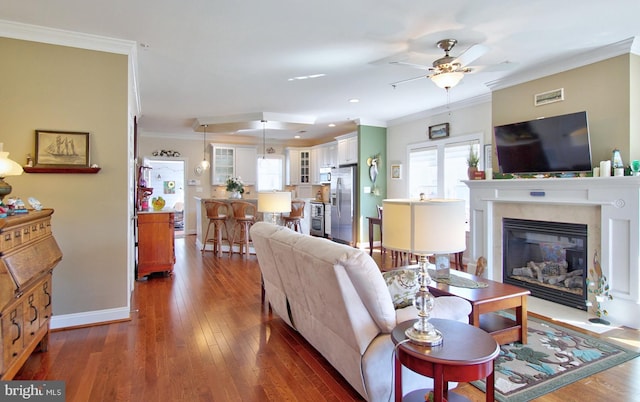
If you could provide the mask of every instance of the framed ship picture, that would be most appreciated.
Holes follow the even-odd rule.
[[[89,132],[73,132],[42,130],[36,130],[35,167],[74,167],[76,168],[89,167]]]

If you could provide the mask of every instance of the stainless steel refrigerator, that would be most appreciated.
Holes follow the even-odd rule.
[[[354,246],[356,243],[356,215],[357,175],[357,165],[349,165],[331,169],[331,237],[334,241],[347,244]]]

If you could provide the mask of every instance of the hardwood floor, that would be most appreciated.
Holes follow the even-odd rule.
[[[94,401],[356,401],[363,400],[322,357],[280,319],[261,305],[260,274],[255,256],[244,258],[239,255],[216,257],[209,251],[203,257],[195,245],[195,235],[176,239],[177,262],[172,277],[157,276],[145,281],[136,282],[132,305],[132,319],[128,321],[84,328],[56,331],[51,334],[48,353],[34,353],[18,374],[15,380],[65,380],[67,402]],[[634,360],[570,385],[542,397],[538,401],[560,401],[605,400],[628,401],[639,400],[640,358]],[[604,334],[611,340],[622,340],[627,347],[640,351],[640,331],[625,329]],[[473,401],[484,401],[484,394],[471,385],[461,384],[456,391]],[[380,265],[388,265],[376,251],[374,257]]]

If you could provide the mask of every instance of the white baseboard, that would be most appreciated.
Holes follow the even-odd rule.
[[[50,327],[52,329],[57,329],[91,325],[110,322],[130,319],[131,316],[129,307],[121,307],[123,308],[118,308],[86,312],[62,315],[54,315],[51,320]]]

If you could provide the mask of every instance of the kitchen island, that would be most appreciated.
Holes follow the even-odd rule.
[[[215,201],[222,202],[228,205],[227,211],[226,231],[223,231],[223,243],[222,248],[223,252],[229,252],[229,247],[227,243],[227,232],[228,230],[231,237],[231,231],[235,226],[235,220],[231,206],[231,202],[236,201],[243,201],[251,203],[257,206],[257,199],[238,199],[216,198],[208,198],[194,197],[198,205],[196,212],[196,245],[201,251],[205,240],[204,238],[206,233],[209,222],[207,216],[205,205],[205,201]],[[256,221],[261,221],[263,213],[257,212]],[[206,250],[213,251],[213,244],[210,243],[206,245]],[[253,247],[249,247],[250,253],[254,253]]]
[[[202,249],[204,242],[204,237],[207,231],[208,221],[206,211],[204,204],[207,201],[214,201],[223,202],[228,205],[229,219],[226,223],[226,226],[229,231],[235,226],[235,221],[230,203],[237,199],[219,198],[210,198],[194,197],[197,203],[196,216],[196,244],[199,249]],[[309,235],[311,211],[310,208],[310,201],[313,199],[301,198],[296,198],[305,201],[304,216],[302,220],[302,233]],[[222,250],[227,253],[229,249],[227,242],[227,233],[223,233],[223,243]],[[257,206],[257,199],[253,198],[243,199],[241,201],[250,202]],[[263,213],[257,212],[256,221],[263,221]],[[206,244],[206,250],[213,251],[213,244]],[[272,215],[266,214],[266,219],[270,221]],[[278,217],[278,224],[282,224],[281,219]],[[254,253],[253,248],[250,246],[250,252]],[[286,212],[284,215],[288,215]]]

